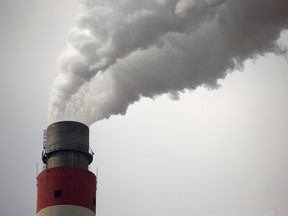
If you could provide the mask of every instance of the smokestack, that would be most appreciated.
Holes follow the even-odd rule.
[[[97,180],[95,174],[88,170],[88,165],[93,161],[93,153],[89,146],[89,127],[79,122],[67,121],[52,123],[47,129],[45,133],[42,157],[44,168],[37,178],[37,216],[68,216],[72,215],[77,216],[94,216],[96,211],[96,188]]]

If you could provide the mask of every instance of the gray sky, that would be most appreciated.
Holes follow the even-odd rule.
[[[145,98],[129,107],[126,116],[113,116],[109,119],[95,123],[90,127],[91,145],[95,153],[95,158],[91,169],[99,168],[99,179],[97,201],[97,216],[125,215],[152,216],[196,215],[201,216],[266,216],[273,215],[273,207],[277,207],[279,215],[288,215],[288,185],[287,162],[288,124],[288,65],[285,57],[268,54],[251,61],[246,61],[242,70],[233,72],[220,82],[222,86],[216,90],[201,88],[181,94],[179,100],[170,100],[166,94],[153,100]],[[65,46],[65,39],[69,28],[73,26],[76,1],[66,0],[36,1],[0,0],[0,20],[1,34],[0,38],[1,96],[1,132],[0,141],[1,145],[0,162],[1,179],[0,184],[0,215],[35,215],[36,197],[36,162],[41,170],[42,131],[47,125],[47,117],[48,103],[52,82],[56,75],[56,58]],[[282,35],[282,42],[288,45],[288,36],[287,32]]]

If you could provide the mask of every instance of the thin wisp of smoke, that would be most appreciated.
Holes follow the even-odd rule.
[[[286,52],[286,48],[276,43],[282,31],[288,28],[288,0],[282,0],[150,0],[104,1],[88,0],[81,0],[77,12],[77,25],[68,34],[66,49],[59,56],[57,64],[58,73],[52,88],[49,111],[49,121],[70,120],[77,120],[89,125],[101,119],[108,118],[112,115],[125,114],[129,105],[137,101],[142,97],[153,97],[166,93],[177,99],[178,93],[187,89],[192,90],[200,86],[214,88],[218,86],[218,80],[224,78],[230,72],[242,66],[244,61],[269,52],[280,54]]]

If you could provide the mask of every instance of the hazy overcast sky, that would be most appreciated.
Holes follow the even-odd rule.
[[[288,70],[287,55],[279,56],[268,54],[253,60],[246,61],[241,71],[235,71],[220,82],[222,86],[216,90],[201,88],[181,94],[179,100],[172,100],[166,95],[152,99],[144,98],[129,107],[126,116],[114,116],[109,119],[92,124],[90,128],[90,145],[95,154],[92,170],[98,169],[97,216],[253,216],[273,216],[277,210],[279,215],[288,216],[288,174],[287,170],[288,158]],[[37,161],[39,173],[41,171],[42,131],[48,126],[47,119],[48,103],[52,82],[56,75],[56,58],[64,48],[68,30],[73,26],[77,1],[65,0],[58,1],[28,0],[0,0],[0,65],[1,69],[0,90],[1,105],[0,120],[1,142],[0,161],[0,216],[29,215],[36,215],[36,189]],[[288,31],[282,33],[281,41],[288,46]]]

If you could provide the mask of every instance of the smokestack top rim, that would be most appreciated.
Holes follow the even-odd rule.
[[[48,125],[47,129],[52,126],[58,124],[75,124],[82,125],[88,128],[89,130],[89,126],[81,122],[75,121],[71,121],[69,120],[65,121],[67,120],[63,121],[60,121],[54,122]]]

